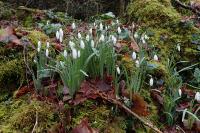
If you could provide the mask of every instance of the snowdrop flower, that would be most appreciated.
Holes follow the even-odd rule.
[[[61,29],[60,27],[59,32],[60,37],[62,37],[63,39],[64,34],[62,28]]]
[[[63,39],[62,35],[61,37],[60,35],[59,42],[62,43]]]
[[[94,21],[93,26],[96,27],[96,23]]]
[[[75,43],[71,41],[69,41],[69,45],[72,50],[75,46]]]
[[[153,58],[155,60],[153,61],[158,61],[158,56],[155,54]]]
[[[116,69],[118,74],[120,74],[120,67],[119,69],[118,65]]]
[[[65,49],[63,54],[66,59],[67,56],[67,51]]]
[[[112,35],[111,38],[113,42],[114,45],[115,43],[116,45],[117,41],[116,37]]]
[[[117,30],[118,32],[119,35],[121,32],[121,28],[119,26]]]
[[[91,40],[91,47],[94,48],[95,42],[94,44],[94,40]]]
[[[153,78],[151,77],[149,81],[150,86],[153,86],[154,82]]]
[[[89,32],[92,36],[92,28],[91,29],[90,27]]]
[[[80,55],[80,50],[78,50],[77,52],[77,56],[79,59]]]
[[[134,34],[134,38],[136,38],[136,40],[139,36],[137,32]]]
[[[41,41],[38,41],[38,44],[37,51],[40,52],[41,46]]]
[[[140,68],[139,67],[140,65],[139,60],[137,60],[135,61],[136,67]]]
[[[144,36],[142,36],[141,39],[142,43],[145,44],[146,44],[146,42]]]
[[[180,53],[181,49],[180,44],[177,44],[177,49]]]
[[[74,47],[72,50],[72,57],[73,59],[77,59],[78,55],[78,53],[76,49]]]
[[[83,50],[85,47],[85,45],[83,40],[81,40],[80,42],[80,46]]]
[[[148,40],[149,38],[145,33],[144,38],[144,39]]]
[[[47,48],[51,47],[50,46],[49,42],[47,42],[46,45]]]
[[[200,101],[200,92],[196,92],[195,97],[195,101],[196,99],[199,103]]]
[[[105,38],[103,34],[102,33],[99,39],[100,42],[104,42],[105,40]]]
[[[132,58],[134,61],[137,57],[137,56],[136,52],[133,52],[132,54]]]
[[[179,96],[181,97],[182,95],[182,90],[180,88],[178,91]]]
[[[78,38],[81,39],[82,38],[81,33],[78,33]]]
[[[89,35],[86,36],[86,41],[89,41],[90,39]]]
[[[103,29],[103,25],[104,24],[100,23],[100,28],[101,32]]]
[[[117,18],[116,23],[119,24],[119,20]]]
[[[73,30],[76,28],[75,22],[74,24],[73,22],[71,26]]]
[[[56,33],[56,39],[59,40],[60,38],[60,34],[58,30]]]
[[[47,48],[45,53],[46,57],[50,56],[49,55],[49,50]]]

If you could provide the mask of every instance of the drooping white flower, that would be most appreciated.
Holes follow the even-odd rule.
[[[134,38],[136,38],[136,40],[139,36],[137,32],[134,34]]]
[[[73,22],[71,26],[73,30],[77,27],[76,26],[74,22]]]
[[[117,18],[116,23],[119,24],[119,20]]]
[[[118,65],[116,69],[118,74],[120,74],[120,67],[119,69]]]
[[[121,32],[121,28],[119,26],[117,30],[118,32],[119,35]]]
[[[82,37],[80,31],[78,34],[78,38],[81,39]]]
[[[180,44],[177,44],[177,49],[180,53],[181,49]]]
[[[90,27],[89,32],[92,36],[92,28],[91,29]]]
[[[86,41],[88,41],[89,43],[90,37],[89,35],[88,35],[86,35]]]
[[[93,26],[96,27],[96,23],[94,21]]]
[[[117,39],[113,34],[111,37],[113,44],[116,44],[117,43]]]
[[[149,81],[149,85],[152,86],[153,86],[154,82],[153,78],[151,77]]]
[[[80,56],[80,50],[78,50],[77,53],[78,59]]]
[[[94,40],[91,40],[91,46],[93,49],[95,45]]]
[[[182,95],[182,90],[180,88],[178,91],[179,96],[181,97]]]
[[[58,30],[56,33],[56,39],[59,40],[60,38],[60,34]]]
[[[102,33],[99,39],[99,42],[104,42],[105,40],[105,38],[103,34]]]
[[[137,57],[137,56],[136,52],[133,52],[132,54],[132,58],[134,61]]]
[[[158,56],[155,54],[153,58],[155,60],[153,61],[158,61]]]
[[[143,35],[141,38],[142,43],[145,44],[146,44],[146,41]]]
[[[67,56],[67,51],[65,49],[63,54],[66,59]]]
[[[72,50],[75,46],[75,43],[71,41],[69,41],[69,45]]]
[[[41,46],[41,41],[38,41],[38,44],[37,51],[40,52]]]
[[[59,42],[62,43],[63,39],[62,35],[61,37],[60,35]]]
[[[195,97],[195,101],[196,99],[199,103],[200,101],[200,92],[196,92]]]
[[[48,41],[46,44],[47,49],[48,48],[50,47],[50,43]]]
[[[49,50],[47,48],[45,53],[46,57],[50,56],[49,55]]]
[[[73,59],[77,59],[78,55],[78,53],[76,49],[74,47],[72,50],[72,57]]]
[[[145,33],[144,38],[146,40],[150,39],[149,38]]]
[[[59,34],[61,38],[62,37],[63,39],[64,33],[62,29],[61,27],[59,30]]]
[[[101,22],[100,25],[99,29],[102,31],[103,31],[103,24]]]
[[[85,44],[83,40],[80,40],[80,46],[83,50],[85,48]]]
[[[135,61],[136,67],[138,67],[140,66],[139,60],[137,60]]]

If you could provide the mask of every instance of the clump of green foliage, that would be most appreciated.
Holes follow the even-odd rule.
[[[49,40],[49,37],[43,33],[39,31],[35,30],[34,30],[30,32],[27,37],[30,41],[31,42],[32,42],[36,47],[39,40],[44,43],[48,40]]]
[[[6,4],[1,1],[0,2],[0,19],[9,19],[13,14],[13,9],[9,8]]]

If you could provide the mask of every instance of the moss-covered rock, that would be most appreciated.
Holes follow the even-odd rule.
[[[35,131],[38,132],[48,132],[49,129],[55,124],[56,124],[56,118],[57,114],[55,113],[55,109],[53,105],[38,101],[33,100],[28,102],[27,99],[17,99],[19,100],[15,100],[8,104],[2,103],[0,105],[0,116],[1,120],[0,125],[0,132],[7,133],[13,133],[13,132],[17,133],[21,133],[21,132],[25,133],[29,133],[32,131],[34,124],[35,126],[36,115],[37,113],[38,117],[38,124],[36,127]]]
[[[34,31],[30,31],[30,32],[27,37],[28,37],[29,40],[36,46],[37,46],[38,41],[41,41],[43,45],[44,43],[46,46],[46,43],[49,39],[49,37],[45,34],[40,31],[36,30],[32,30]]]

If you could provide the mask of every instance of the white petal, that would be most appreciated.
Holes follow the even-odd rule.
[[[75,23],[72,23],[72,29],[74,30],[76,27]]]
[[[85,47],[85,45],[83,40],[81,40],[80,42],[80,46],[83,50]]]
[[[90,39],[89,35],[86,36],[86,41],[89,41]]]
[[[100,23],[100,28],[101,32],[103,29],[103,25],[104,24]]]
[[[139,60],[137,60],[135,61],[136,67],[138,67],[140,66]]]
[[[181,49],[180,44],[177,44],[177,49],[180,53]]]
[[[196,92],[195,97],[195,101],[196,99],[199,103],[200,101],[200,92]]]
[[[121,32],[121,28],[119,26],[117,30],[118,32],[119,35]]]
[[[91,46],[93,49],[95,45],[94,40],[91,40]]]
[[[59,40],[60,36],[60,34],[58,30],[56,33],[56,39]]]
[[[50,46],[49,42],[47,42],[46,47],[49,48]]]
[[[117,73],[120,74],[120,68],[119,67],[115,68],[117,69]]]
[[[134,61],[137,57],[137,56],[136,52],[133,52],[132,54],[132,58]]]
[[[152,77],[149,82],[150,86],[153,86],[154,81]]]
[[[153,60],[154,58],[154,61],[158,61],[158,57],[155,53]]]
[[[49,50],[47,48],[45,53],[46,57],[50,56],[49,55]]]
[[[182,95],[182,90],[180,88],[178,91],[180,98]]]
[[[81,33],[78,33],[78,38],[81,39],[82,38]]]
[[[60,28],[59,31],[60,38],[61,37],[65,36],[64,35],[62,28]]]
[[[78,59],[80,56],[80,50],[78,50],[77,53]]]
[[[76,49],[74,47],[72,50],[72,57],[73,59],[77,59],[78,54]]]

